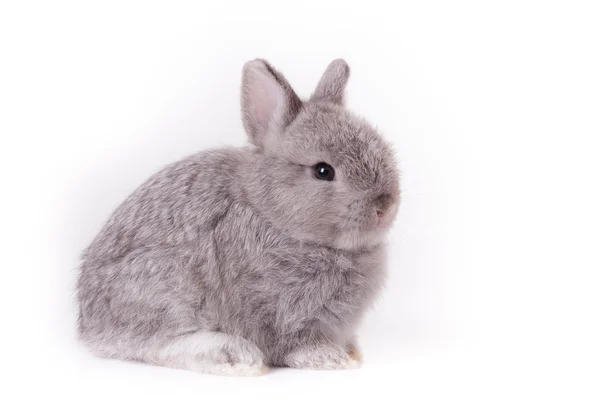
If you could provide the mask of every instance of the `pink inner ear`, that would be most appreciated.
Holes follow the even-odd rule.
[[[281,89],[273,77],[268,72],[261,69],[255,69],[248,75],[247,98],[249,107],[253,118],[263,131],[267,130],[275,115],[279,100],[281,96]]]

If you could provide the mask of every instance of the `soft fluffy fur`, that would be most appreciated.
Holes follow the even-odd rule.
[[[399,197],[398,175],[392,151],[372,127],[343,108],[343,94],[350,70],[343,60],[332,61],[309,101],[302,102],[282,75],[264,60],[254,60],[244,65],[242,89],[243,122],[252,146],[245,148],[204,151],[169,166],[153,176],[122,203],[84,253],[77,289],[80,308],[79,333],[84,343],[98,355],[221,374],[256,375],[269,365],[324,369],[353,367],[357,362],[357,349],[353,333],[362,315],[380,289],[384,278],[384,238],[396,213]],[[336,168],[333,182],[315,179],[313,165],[324,161]]]

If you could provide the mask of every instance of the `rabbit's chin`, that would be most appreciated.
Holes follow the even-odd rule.
[[[334,243],[334,247],[347,250],[351,250],[366,249],[378,246],[386,241],[387,235],[387,229],[376,229],[371,231],[365,232],[357,230],[352,230],[340,233]]]

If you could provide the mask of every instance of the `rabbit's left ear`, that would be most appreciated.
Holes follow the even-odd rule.
[[[265,149],[285,128],[296,116],[302,107],[302,103],[284,76],[276,70],[265,60],[258,59],[245,63],[243,71],[241,101],[243,123],[251,142],[261,149]]]
[[[331,62],[323,75],[310,99],[312,101],[327,101],[339,104],[343,104],[344,98],[344,92],[350,73],[349,65],[342,59],[338,59]]]

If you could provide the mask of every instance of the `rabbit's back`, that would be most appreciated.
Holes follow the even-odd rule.
[[[142,246],[150,246],[155,244],[178,245],[195,242],[212,229],[222,213],[229,208],[236,191],[235,176],[241,160],[244,156],[244,149],[222,149],[201,152],[170,165],[155,174],[130,195],[115,211],[92,243],[84,253],[84,263],[95,261],[106,262],[117,259]]]

